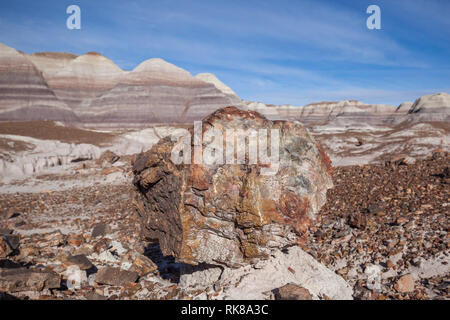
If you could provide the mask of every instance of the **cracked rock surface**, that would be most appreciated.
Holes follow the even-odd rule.
[[[315,215],[326,200],[326,190],[333,186],[330,174],[332,170],[329,159],[299,122],[271,121],[255,112],[240,110],[234,107],[227,107],[216,111],[202,121],[201,141],[202,151],[210,144],[208,133],[215,129],[224,138],[224,160],[227,145],[231,140],[230,130],[265,130],[279,133],[279,165],[273,174],[262,174],[267,165],[259,161],[252,165],[249,160],[242,164],[225,164],[219,162],[196,164],[175,164],[172,160],[172,152],[179,141],[174,141],[170,137],[163,139],[150,150],[138,156],[133,168],[136,190],[135,203],[142,221],[144,235],[149,239],[159,241],[163,254],[173,256],[180,262],[195,265],[202,263],[232,267],[237,267],[267,259],[274,251],[298,244],[306,239],[308,228],[315,219]],[[194,135],[191,152],[195,153],[199,145]],[[267,146],[271,151],[273,138],[272,133]],[[246,151],[246,160],[252,156]]]

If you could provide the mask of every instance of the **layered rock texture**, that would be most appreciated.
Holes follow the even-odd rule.
[[[234,94],[230,94],[229,90],[221,91],[226,87],[218,85],[220,81],[211,75],[206,82],[193,76],[188,72],[161,59],[150,59],[143,62],[132,71],[124,71],[107,58],[96,52],[91,52],[78,56],[68,53],[46,52],[27,55],[0,43],[0,120],[56,120],[74,124],[114,127],[130,127],[154,123],[191,123],[195,120],[199,120],[219,108],[230,104],[239,105],[240,99]],[[214,82],[209,81],[214,78]]]
[[[99,96],[106,91],[115,87],[119,82],[122,76],[125,72],[111,61],[100,54],[95,52],[89,52],[89,53],[79,56],[74,59],[62,68],[53,73],[53,70],[48,70],[45,65],[39,64],[42,68],[44,75],[49,86],[55,93],[58,98],[63,101],[73,109],[80,112],[84,108],[88,108],[91,100]]]
[[[248,110],[253,110],[261,113],[270,119],[275,120],[297,120],[307,124],[320,124],[333,123],[339,125],[362,123],[372,125],[395,125],[406,122],[433,121],[450,121],[450,95],[445,92],[421,97],[413,103],[409,102],[404,102],[397,107],[381,104],[368,104],[355,100],[345,100],[338,102],[322,102],[309,104],[305,106],[280,105],[282,106],[266,105],[259,102],[244,102],[247,106]]]
[[[446,93],[439,93],[434,95],[428,95],[421,97],[414,102],[408,112],[409,115],[417,114],[419,116],[415,117],[425,121],[450,121],[450,95]]]
[[[174,256],[180,261],[192,265],[207,264],[237,267],[268,258],[273,251],[296,245],[305,238],[317,212],[326,200],[326,190],[332,187],[330,176],[332,169],[329,158],[303,127],[297,122],[271,121],[252,111],[243,111],[234,107],[229,107],[218,110],[204,119],[200,130],[193,128],[194,139],[188,141],[194,164],[175,164],[171,155],[181,141],[168,137],[163,139],[150,150],[138,156],[133,168],[136,191],[135,203],[142,220],[144,237],[159,241],[163,254]],[[251,149],[252,134],[246,129],[252,129],[259,134],[259,157],[266,146],[271,150],[270,160],[278,155],[277,166],[273,162],[251,161],[252,155]],[[247,134],[247,150],[242,164],[232,164],[228,161],[217,161],[239,153],[239,144],[233,135],[239,128]],[[211,132],[215,132],[214,141],[225,142],[223,150],[236,142],[237,150],[223,152],[216,147],[214,153],[215,161],[209,162],[208,147],[211,147]],[[270,131],[270,143],[265,143],[260,139]],[[198,155],[203,162],[195,162]],[[274,148],[278,141],[279,149]]]
[[[69,53],[59,52],[43,52],[39,53],[34,53],[29,55],[25,55],[43,74],[44,78],[48,79],[68,66],[77,56],[77,55]]]
[[[85,126],[122,128],[127,127],[139,127],[151,124],[186,124],[203,118],[221,107],[233,105],[245,110],[257,111],[271,120],[297,120],[307,125],[334,123],[338,125],[351,125],[361,123],[372,125],[395,125],[407,122],[445,122],[450,120],[450,94],[444,93],[424,96],[411,103],[403,103],[397,107],[380,104],[368,104],[355,100],[346,100],[338,102],[322,102],[301,106],[282,105],[278,106],[255,102],[243,102],[234,91],[210,73],[202,73],[193,77],[189,72],[158,58],[146,60],[131,71],[124,71],[107,58],[96,52],[91,52],[78,56],[70,53],[48,52],[25,54],[0,43],[0,120],[54,120]]]
[[[214,74],[206,73],[200,73],[195,76],[196,78],[201,80],[205,82],[213,84],[215,87],[228,96],[232,101],[233,105],[238,105],[243,104],[241,100],[235,92],[229,87],[217,78]]]
[[[389,119],[396,115],[394,107],[386,105],[368,105],[356,100],[346,100],[339,102],[322,102],[309,104],[305,106],[294,106],[288,105],[276,106],[259,103],[247,102],[248,110],[254,110],[266,115],[271,119],[275,119],[298,120],[304,123],[311,124],[323,124],[332,121],[359,121],[363,120],[366,123],[380,123]]]
[[[70,108],[56,97],[54,93],[48,86],[41,73],[30,60],[20,53],[15,50],[0,43],[0,120],[39,120],[46,119],[50,120],[77,121],[76,116]]]
[[[90,102],[82,116],[83,122],[119,122],[125,125],[129,123],[191,123],[195,120],[199,120],[219,108],[232,103],[232,99],[217,89],[214,85],[200,80],[193,77],[186,71],[160,59],[150,59],[142,63],[131,72],[124,75],[116,86]]]

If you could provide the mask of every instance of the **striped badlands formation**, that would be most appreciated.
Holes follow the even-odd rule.
[[[106,123],[115,122],[119,119],[123,124],[140,122],[145,123],[191,123],[195,120],[199,120],[222,106],[234,104],[234,100],[216,88],[213,84],[202,81],[192,76],[186,71],[160,59],[150,59],[142,63],[131,72],[125,73],[120,79],[119,83],[110,90],[86,103],[80,117],[83,122]]]
[[[45,119],[52,120],[75,121],[76,117],[72,110],[63,102],[59,100],[55,94],[48,86],[41,73],[31,61],[22,54],[15,50],[0,43],[0,120],[40,120]]]
[[[229,97],[232,101],[234,105],[240,105],[242,104],[241,100],[234,91],[225,84],[218,79],[214,74],[206,73],[201,73],[194,76],[197,78],[201,80],[212,84]]]
[[[421,97],[413,103],[409,102],[405,102],[401,104],[396,108],[392,106],[381,104],[365,104],[356,100],[346,100],[339,102],[323,102],[310,104],[303,107],[287,105],[276,106],[272,105],[266,105],[260,102],[245,102],[249,110],[260,112],[270,119],[275,120],[285,119],[288,120],[298,120],[306,124],[324,124],[332,122],[337,125],[343,125],[357,123],[361,123],[375,125],[395,125],[405,122],[433,121],[446,122],[450,121],[450,95],[445,92]]]
[[[0,120],[58,120],[68,123],[109,127],[130,126],[154,123],[190,123],[195,120],[199,120],[221,107],[229,105],[240,105],[241,102],[237,95],[223,92],[215,86],[220,82],[217,78],[215,83],[194,77],[188,72],[161,59],[150,59],[143,62],[132,71],[125,71],[121,69],[110,60],[98,53],[92,52],[78,56],[67,53],[36,53],[28,55],[0,43]]]
[[[46,66],[42,65],[42,69],[44,77],[49,86],[55,93],[58,98],[63,101],[75,111],[80,110],[93,99],[101,95],[105,92],[115,87],[119,82],[125,72],[117,66],[110,60],[95,52],[89,52],[89,53],[79,56],[72,60],[66,65],[55,72],[51,69],[47,72]]]
[[[406,102],[397,107],[380,104],[365,104],[356,100],[346,100],[339,102],[325,102],[313,103],[302,107],[287,105],[278,106],[268,105],[258,102],[243,102],[233,90],[223,83],[213,74],[203,73],[193,76],[188,72],[159,58],[148,59],[131,71],[124,71],[107,58],[96,52],[91,52],[78,56],[73,54],[49,52],[29,54],[25,54],[0,43],[0,121],[15,120],[55,120],[86,127],[108,127],[112,128],[133,127],[155,124],[191,123],[195,120],[200,120],[221,107],[234,105],[246,110],[251,110],[259,112],[271,120],[298,120],[307,125],[321,125],[331,123],[340,127],[357,124],[392,126],[405,122],[450,122],[450,94],[442,93],[422,97],[413,103]]]

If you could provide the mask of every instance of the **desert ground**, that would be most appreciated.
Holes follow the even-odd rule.
[[[158,126],[146,129],[113,131],[87,130],[47,121],[30,122],[6,122],[0,124],[2,179],[0,186],[0,230],[3,236],[0,247],[2,275],[0,282],[1,297],[5,299],[197,299],[250,298],[275,299],[278,291],[263,286],[247,294],[231,289],[238,284],[198,283],[182,277],[188,267],[161,253],[158,243],[145,241],[140,233],[140,223],[133,203],[132,164],[139,153],[147,150],[162,137],[170,133],[175,126]],[[448,299],[450,266],[448,226],[449,186],[449,157],[448,148],[449,128],[447,123],[418,123],[393,127],[375,126],[345,129],[330,125],[309,127],[310,132],[324,147],[335,167],[332,176],[334,187],[327,192],[327,198],[302,249],[347,282],[355,299]],[[296,280],[295,267],[284,265],[282,281]],[[312,295],[316,299],[331,299],[326,295]],[[252,271],[247,270],[241,276],[251,278]]]
[[[397,106],[350,100],[313,102],[303,106],[273,105],[243,100],[229,87],[212,74],[194,74],[160,58],[152,58],[139,62],[133,70],[123,69],[101,53],[90,51],[81,55],[62,52],[27,53],[0,43],[0,299],[295,299],[299,300],[402,299],[449,299],[449,211],[450,93],[419,90],[423,96]],[[206,148],[196,154],[196,148],[209,145],[206,139],[212,127],[228,138],[228,130],[254,129],[254,135],[245,139],[269,146],[272,159],[272,138],[279,134],[278,167],[274,175],[266,176],[271,164],[261,160],[251,163],[195,163],[195,155],[218,156]],[[183,156],[194,154],[194,163],[176,163],[169,158],[180,130],[195,134],[182,151]],[[196,121],[201,121],[200,142],[195,139]]]

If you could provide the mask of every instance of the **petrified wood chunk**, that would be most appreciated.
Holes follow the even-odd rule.
[[[163,139],[150,150],[138,156],[134,165],[134,183],[136,187],[135,205],[142,220],[142,231],[146,238],[159,241],[163,254],[175,256],[181,262],[195,265],[201,263],[236,267],[267,258],[272,251],[295,245],[305,239],[308,229],[326,198],[326,190],[332,186],[330,160],[299,122],[271,121],[255,112],[239,110],[233,106],[218,110],[190,129],[189,136],[167,137]],[[183,162],[173,155],[179,151]],[[180,148],[181,140],[189,142]],[[240,164],[232,164],[233,156],[236,163],[240,160]]]

